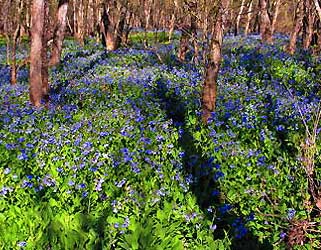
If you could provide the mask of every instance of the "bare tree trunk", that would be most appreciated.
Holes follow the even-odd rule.
[[[10,60],[11,48],[10,41],[10,37],[7,33],[5,34],[6,40],[6,64],[9,65],[10,65]]]
[[[109,27],[110,23],[109,17],[107,11],[107,7],[104,5],[101,19],[100,24],[100,30],[102,41],[103,46],[106,47],[107,45],[107,31]]]
[[[12,28],[10,17],[10,11],[11,0],[6,0],[6,2],[4,2],[3,8],[1,12],[4,22],[4,32],[6,40],[6,64],[9,65],[10,65],[10,54],[11,48],[10,35]]]
[[[20,30],[20,24],[18,23],[12,39],[11,56],[11,81],[10,79],[11,85],[16,85],[17,81],[17,71],[16,54],[16,50],[19,36]]]
[[[101,31],[103,39],[103,43],[107,50],[112,51],[113,51],[119,48],[121,44],[124,27],[126,19],[127,10],[127,6],[124,6],[120,4],[115,1],[110,1],[112,2],[108,2],[108,5],[104,7],[101,25]]]
[[[188,50],[189,42],[190,34],[189,36],[189,31],[190,27],[187,25],[183,25],[183,27],[181,29],[181,35],[178,54],[178,59],[182,62],[186,61],[185,60],[186,55]]]
[[[275,28],[276,25],[279,12],[279,8],[281,3],[281,0],[276,0],[274,3],[274,8],[272,21],[271,30],[272,35],[274,34]]]
[[[253,0],[250,0],[250,4],[248,9],[247,20],[245,28],[245,35],[248,35],[250,32],[250,27],[252,19],[253,13],[252,14],[253,10]]]
[[[222,56],[221,52],[223,40],[223,36],[224,32],[223,27],[225,26],[226,16],[226,11],[229,6],[229,0],[221,0],[218,12],[216,16],[216,21],[212,29],[211,35],[212,35],[211,39],[210,52],[208,59],[208,64],[206,67],[206,71],[205,78],[203,86],[202,95],[202,112],[203,110],[202,118],[203,122],[207,124],[211,117],[211,113],[215,110],[216,106],[217,90],[217,80],[219,72],[221,61]]]
[[[315,18],[313,5],[311,0],[306,0],[304,3],[304,11],[305,13],[303,21],[303,30],[304,28],[303,35],[303,47],[304,49],[308,49],[309,48],[312,41],[313,34],[314,30],[314,26]]]
[[[192,2],[189,4],[189,8],[191,13],[191,38],[193,43],[194,49],[194,54],[193,58],[196,63],[198,62],[199,51],[198,42],[197,25],[197,4],[196,2]]]
[[[175,14],[176,14],[175,11],[174,11],[171,17],[170,25],[169,34],[169,39],[168,39],[170,43],[172,40],[173,34],[174,32],[176,19]]]
[[[131,26],[133,15],[133,13],[129,11],[127,11],[125,24],[124,25],[124,29],[122,35],[122,45],[123,43],[126,47],[128,45],[129,41],[128,42],[129,36],[129,34],[132,28]]]
[[[245,0],[242,0],[239,12],[238,13],[236,20],[235,30],[234,34],[236,37],[239,33],[240,27],[240,23],[242,15],[244,10],[245,4]]]
[[[321,21],[321,8],[318,0],[314,0],[314,4],[316,8],[320,21]]]
[[[115,50],[119,48],[121,44],[123,31],[124,31],[124,27],[126,19],[127,8],[126,7],[122,7],[120,11],[119,19],[116,26],[114,33],[114,43],[112,48],[111,49],[111,50]]]
[[[288,47],[288,51],[290,54],[294,54],[296,49],[296,44],[298,33],[299,33],[302,26],[303,14],[303,0],[298,0],[296,9],[296,13],[294,22],[293,29],[291,34],[290,41]]]
[[[41,106],[41,100],[43,95],[42,90],[42,56],[43,44],[44,22],[45,0],[33,0],[32,11],[31,39],[30,62],[30,100],[33,105],[37,107]]]
[[[268,43],[268,44],[272,44],[273,43],[272,32],[271,21],[270,16],[268,12],[268,2],[266,2],[270,0],[260,0],[260,29],[262,41]]]
[[[61,54],[62,50],[62,46],[64,38],[65,31],[67,23],[66,21],[68,8],[68,4],[69,0],[59,0],[58,8],[57,13],[57,17],[56,26],[54,30],[53,44],[50,61],[49,64],[51,66],[57,65],[60,61]]]
[[[73,12],[72,10],[73,16],[73,36],[77,39],[78,30],[78,26],[77,22],[78,24],[77,15],[78,11],[77,4],[77,0],[73,0]]]
[[[48,47],[47,45],[50,38],[50,34],[49,25],[50,25],[49,20],[49,6],[47,1],[45,1],[44,10],[44,20],[43,33],[42,40],[43,38],[42,45],[42,50],[41,54],[42,58],[42,67],[41,71],[42,77],[42,97],[47,105],[49,101],[49,79],[48,68],[49,64],[48,51]]]
[[[152,0],[145,0],[144,9],[145,16],[145,20],[146,30],[150,29],[151,23],[150,25],[151,20],[152,4],[153,6]]]
[[[84,45],[84,35],[85,33],[84,28],[85,30],[84,23],[84,7],[83,0],[78,0],[77,3],[78,3],[77,20],[77,32],[76,37],[78,41],[81,45]]]

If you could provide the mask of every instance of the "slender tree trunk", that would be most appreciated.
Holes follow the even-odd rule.
[[[133,13],[129,11],[127,11],[126,16],[126,18],[122,34],[121,42],[126,46],[128,45],[129,41],[128,42],[129,36],[129,34],[132,28],[131,26],[133,15]]]
[[[126,19],[127,8],[126,7],[122,7],[120,12],[119,19],[117,23],[116,28],[114,32],[114,43],[112,48],[111,49],[111,50],[115,50],[119,48],[121,44],[123,31],[124,31],[124,27]]]
[[[247,16],[247,20],[245,28],[245,35],[248,35],[250,32],[250,27],[252,19],[253,13],[252,14],[253,10],[253,0],[250,0],[250,4],[248,10]]]
[[[305,13],[303,21],[304,24],[303,25],[304,30],[303,33],[303,47],[304,49],[308,49],[310,47],[312,40],[314,30],[314,26],[315,18],[313,5],[311,0],[306,0],[304,3],[304,11]]]
[[[58,8],[57,13],[57,17],[56,26],[54,30],[53,45],[49,65],[52,66],[59,64],[62,50],[62,46],[67,23],[66,21],[69,1],[67,0],[59,0]]]
[[[6,64],[9,65],[10,65],[10,61],[11,47],[10,40],[11,40],[9,35],[8,34],[8,33],[5,34],[6,40]]]
[[[321,9],[320,5],[319,0],[314,0],[314,4],[318,14],[320,20],[321,22]]]
[[[41,100],[43,95],[42,90],[42,54],[44,26],[44,20],[45,0],[33,0],[32,9],[31,34],[31,38],[30,61],[30,100],[33,105],[37,107],[41,106]]]
[[[77,24],[78,22],[77,17],[78,9],[77,4],[77,0],[73,0],[73,12],[72,10],[73,16],[73,35],[77,40],[78,28],[78,24]]]
[[[193,43],[194,49],[194,62],[198,63],[199,49],[198,42],[197,25],[197,6],[196,2],[192,2],[189,7],[191,12],[191,38]]]
[[[104,5],[103,7],[101,19],[100,24],[100,26],[101,40],[104,47],[107,47],[107,31],[109,27],[110,23],[109,17],[107,11],[107,7]]]
[[[170,43],[172,40],[173,35],[175,27],[176,20],[175,13],[176,15],[175,10],[171,17],[170,26],[169,33],[169,37],[168,39]]]
[[[268,2],[266,2],[270,0],[260,0],[260,29],[262,41],[268,43],[268,44],[272,44],[273,43],[272,32],[271,21],[270,16],[268,12]]]
[[[293,27],[291,35],[290,40],[288,47],[288,51],[290,54],[294,54],[296,49],[296,44],[298,33],[299,33],[302,26],[303,14],[303,0],[298,0],[296,10],[295,18]]]
[[[281,2],[281,0],[276,0],[274,4],[274,9],[272,21],[271,30],[272,36],[274,33],[275,29],[277,21],[277,20],[279,13],[279,9]]]
[[[19,36],[20,30],[21,27],[19,23],[18,23],[12,39],[11,54],[11,81],[10,79],[11,85],[16,85],[17,81],[17,71],[16,54],[16,50]]]
[[[76,37],[78,41],[81,45],[84,45],[84,36],[85,32],[84,21],[84,7],[83,0],[78,0],[77,3],[78,3],[77,20],[77,32]]]
[[[42,58],[42,67],[41,71],[42,77],[42,97],[47,105],[49,101],[49,79],[48,68],[49,64],[48,51],[48,47],[47,45],[50,38],[50,31],[49,24],[50,26],[49,19],[49,6],[47,1],[45,1],[44,10],[44,21],[42,41],[42,50],[41,54]]]
[[[244,10],[245,4],[245,0],[242,0],[239,12],[238,13],[236,20],[235,30],[234,34],[236,37],[239,33],[240,27],[240,23],[242,15]]]
[[[190,27],[187,25],[183,25],[183,27],[181,29],[181,35],[179,47],[178,56],[179,61],[184,62],[185,60],[186,55],[188,50],[189,42],[190,37],[189,32]]]
[[[202,95],[202,112],[203,110],[202,118],[203,122],[207,124],[211,117],[211,113],[215,110],[216,106],[217,90],[217,82],[221,61],[222,56],[221,52],[223,40],[223,36],[224,32],[223,27],[225,26],[226,16],[226,11],[229,6],[229,0],[222,0],[219,7],[218,14],[217,12],[215,23],[212,29],[211,36],[210,53],[208,59],[208,64],[206,67],[206,71],[205,78],[203,86]]]
[[[152,4],[152,0],[145,0],[144,8],[145,18],[146,32],[149,28],[150,30],[151,23],[150,25],[151,20]]]

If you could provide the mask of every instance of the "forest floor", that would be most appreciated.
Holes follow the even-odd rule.
[[[320,212],[315,210],[311,212],[307,203],[310,199],[307,189],[307,179],[300,159],[303,153],[302,144],[306,138],[302,118],[311,129],[320,108],[320,59],[302,50],[292,57],[282,50],[288,39],[279,35],[274,45],[263,45],[257,36],[225,38],[224,59],[218,83],[217,108],[208,127],[202,124],[200,116],[200,96],[204,71],[202,66],[192,63],[192,53],[188,54],[187,62],[183,64],[176,59],[176,44],[162,44],[152,49],[141,48],[138,44],[109,53],[93,41],[88,41],[83,48],[71,41],[66,41],[62,64],[50,72],[50,104],[48,108],[35,109],[28,103],[28,68],[21,68],[16,88],[9,85],[9,69],[5,64],[5,46],[0,47],[0,168],[0,249],[125,249],[286,249],[286,243],[297,249],[317,249],[320,245]],[[317,180],[321,176],[319,152],[314,155]],[[23,45],[17,57],[23,59],[28,51]],[[319,137],[315,146],[320,148]]]

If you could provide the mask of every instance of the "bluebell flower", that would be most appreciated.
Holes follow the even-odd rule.
[[[117,183],[116,182],[116,186],[120,188],[126,183],[126,179],[123,179]]]
[[[220,195],[220,192],[217,190],[213,190],[211,194],[213,195],[211,196],[216,196]]]
[[[289,210],[288,208],[288,213],[287,218],[290,220],[292,220],[294,217],[296,213],[296,210],[292,208],[290,208]]]
[[[220,207],[219,206],[219,211],[223,216],[225,214],[232,209],[232,206],[229,204],[225,204]]]
[[[82,183],[77,186],[79,188],[77,189],[82,189],[86,188],[86,184]]]
[[[9,174],[11,171],[11,169],[7,167],[7,168],[4,169],[4,174]]]
[[[286,233],[282,231],[280,234],[280,239],[284,239],[285,238],[287,234]]]
[[[23,241],[19,242],[17,244],[18,247],[26,247],[27,246],[27,242]]]

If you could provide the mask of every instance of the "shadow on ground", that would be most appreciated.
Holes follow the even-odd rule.
[[[181,99],[182,98],[169,90],[165,83],[164,79],[160,78],[157,82],[157,87],[154,94],[160,103],[168,118],[173,120],[174,125],[182,132],[179,141],[179,145],[185,153],[183,160],[183,163],[185,175],[192,175],[194,181],[191,185],[191,189],[196,197],[200,207],[209,220],[212,220],[212,216],[207,210],[209,206],[221,208],[227,205],[221,197],[212,195],[213,190],[220,191],[220,187],[218,182],[214,181],[213,172],[215,176],[215,172],[212,171],[214,159],[207,159],[202,156],[201,148],[196,146],[192,135],[186,127],[186,120],[187,108]],[[237,228],[236,230],[230,225],[239,217],[235,214],[227,212],[220,219],[216,219],[217,228],[214,232],[214,239],[224,238],[226,230],[232,240],[232,245],[231,249],[236,250],[269,250],[274,248],[268,243],[259,243],[258,239],[249,232],[243,237],[239,239],[235,237]]]

